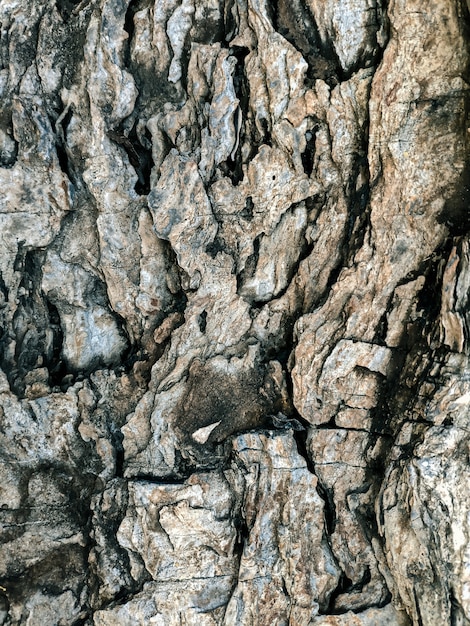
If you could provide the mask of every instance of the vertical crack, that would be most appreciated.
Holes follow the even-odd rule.
[[[70,161],[67,143],[67,129],[73,116],[73,112],[71,107],[65,109],[59,116],[55,124],[56,134],[56,150],[60,168],[72,183],[76,178],[73,166]],[[50,126],[54,127],[53,122]]]
[[[5,168],[12,168],[17,161],[19,145],[14,137],[11,117],[10,113],[10,121],[0,127],[0,167]]]
[[[66,373],[66,367],[62,357],[62,349],[64,337],[58,310],[55,305],[46,298],[46,303],[49,319],[48,327],[52,334],[52,340],[48,355],[47,364],[49,372],[49,384],[51,387],[60,386]]]
[[[152,156],[152,146],[150,133],[146,130],[144,135],[137,136],[137,122],[127,134],[121,130],[108,130],[107,135],[110,139],[122,147],[125,151],[128,157],[130,163],[136,172],[138,179],[134,188],[137,194],[142,195],[147,195],[150,191],[151,187],[150,176],[154,164]]]

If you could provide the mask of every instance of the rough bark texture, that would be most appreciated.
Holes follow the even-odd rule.
[[[463,0],[0,0],[0,623],[5,625],[372,626],[463,626],[470,623],[470,362],[470,244],[467,94],[469,8]]]

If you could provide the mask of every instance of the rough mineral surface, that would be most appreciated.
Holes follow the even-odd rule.
[[[0,0],[0,625],[9,626],[470,626],[470,184],[469,155],[470,2],[459,0]]]

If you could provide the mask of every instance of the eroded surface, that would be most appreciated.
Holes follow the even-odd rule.
[[[470,403],[468,289],[470,284],[467,146],[468,5],[462,0],[323,0],[170,0],[52,1],[1,0],[0,5],[0,325],[0,622],[6,625],[234,625],[429,626],[470,624],[468,409]]]

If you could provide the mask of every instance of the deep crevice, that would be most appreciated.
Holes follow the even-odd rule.
[[[336,506],[334,500],[333,494],[333,490],[324,486],[318,479],[317,491],[324,503],[324,508],[325,528],[329,537],[335,532],[337,521]]]
[[[465,613],[464,609],[462,605],[457,599],[455,595],[454,590],[451,588],[449,592],[450,616],[450,626],[460,626],[464,624],[466,620]]]
[[[417,626],[424,626],[424,624],[419,606],[420,602],[419,604],[418,594],[415,587],[413,587],[412,591],[413,595],[416,612],[416,614]]]
[[[0,167],[7,169],[13,167],[17,161],[18,157],[19,145],[18,141],[14,137],[12,124],[11,117],[9,121],[6,125],[5,134],[9,137],[11,144],[11,149],[7,149],[3,151],[0,151]]]
[[[3,298],[5,303],[8,301],[9,295],[9,290],[3,278],[3,276],[0,271],[0,292]]]
[[[236,96],[239,100],[239,105],[243,115],[244,119],[246,119],[249,110],[250,90],[249,82],[245,67],[245,60],[250,52],[248,47],[234,45],[229,48],[229,54],[237,59],[233,74],[233,84]]]
[[[62,358],[63,334],[60,317],[57,308],[46,297],[45,299],[49,317],[49,328],[52,332],[53,337],[52,344],[52,349],[50,353],[50,357],[47,362],[47,366],[49,371],[49,384],[51,387],[60,386],[67,373],[67,368]]]
[[[198,317],[198,321],[200,332],[204,334],[206,329],[207,323],[207,311],[204,310]]]
[[[244,177],[243,168],[241,161],[238,157],[238,148],[237,153],[233,159],[231,155],[226,161],[219,164],[219,168],[221,172],[231,180],[233,185],[236,186],[242,181]]]
[[[212,242],[206,246],[205,252],[214,260],[219,252],[226,252],[230,254],[227,250],[227,245],[223,238],[217,233]]]
[[[326,615],[331,615],[340,614],[342,613],[335,609],[335,604],[339,596],[352,590],[353,586],[353,581],[342,571],[336,588],[332,593],[330,597],[328,606],[325,612]]]
[[[236,15],[237,4],[236,0],[226,0],[224,4],[223,26],[225,34],[225,39],[226,45],[239,34],[239,26],[238,21]]]
[[[86,626],[90,624],[90,617],[91,613],[87,612],[85,616],[85,617],[80,618],[72,622],[71,626]]]
[[[259,145],[263,144],[271,147],[273,146],[272,135],[270,125],[270,121],[265,118],[260,118],[259,121],[260,127],[261,125],[262,133],[261,140],[259,141]]]
[[[230,55],[236,59],[236,63],[234,69],[232,78],[235,94],[239,101],[239,107],[234,116],[242,116],[239,121],[240,127],[238,141],[236,152],[229,157],[226,162],[221,164],[220,168],[231,180],[233,185],[236,186],[242,181],[244,177],[242,153],[242,148],[245,143],[247,130],[250,94],[249,82],[245,68],[245,60],[250,51],[247,47],[237,46],[231,46],[229,50]],[[250,161],[253,156],[253,147],[247,160]],[[237,124],[236,118],[233,123]]]
[[[451,197],[447,199],[439,217],[438,222],[445,225],[449,230],[451,236],[456,237],[465,235],[470,232],[470,213],[468,209],[470,202],[470,160],[467,160],[465,167],[460,176],[458,181],[455,185],[454,191]]]
[[[288,362],[291,354],[294,348],[292,340],[292,334],[290,334],[291,341],[286,343],[284,351],[278,354],[278,357],[285,373],[285,378],[288,396],[291,400],[291,406],[289,417],[293,420],[297,421],[303,428],[301,429],[293,428],[293,435],[299,455],[305,460],[308,471],[317,478],[317,483],[316,490],[324,505],[323,509],[324,513],[325,529],[328,536],[331,536],[335,531],[337,521],[336,506],[334,501],[333,490],[324,486],[321,481],[316,472],[315,464],[310,455],[308,449],[308,440],[309,434],[314,427],[300,415],[293,402],[293,381],[288,366]]]
[[[130,131],[126,134],[121,130],[108,130],[107,135],[110,139],[122,147],[125,151],[128,157],[130,163],[136,172],[138,179],[134,188],[137,194],[142,195],[147,195],[150,191],[151,187],[150,178],[151,172],[154,165],[151,146],[151,137],[148,136],[139,138],[137,131],[137,121]]]
[[[308,471],[317,477],[317,484],[316,488],[317,492],[324,504],[324,510],[325,529],[328,536],[331,536],[335,531],[337,521],[336,506],[334,501],[333,490],[323,485],[316,471],[315,464],[309,455],[307,443],[309,434],[309,431],[312,427],[298,412],[294,407],[292,413],[293,418],[299,422],[304,428],[303,430],[297,429],[293,429],[293,435],[299,455],[305,460]],[[290,375],[286,379],[291,380]]]
[[[124,64],[128,67],[130,67],[132,62],[131,55],[131,48],[135,33],[134,17],[136,13],[146,8],[149,8],[152,4],[152,0],[130,0],[125,14],[123,27],[125,32],[128,34],[126,47],[124,53]]]
[[[300,52],[308,64],[307,76],[308,80],[322,79],[332,88],[340,81],[341,68],[335,51],[332,46],[327,46],[321,39],[315,19],[311,12],[298,0],[274,0],[272,4],[272,19],[274,27],[284,38]]]
[[[443,276],[445,266],[454,242],[449,237],[436,250],[432,258],[425,261],[419,268],[399,284],[404,284],[422,275],[426,278],[424,286],[417,295],[417,317],[407,325],[400,344],[393,352],[393,360],[391,366],[391,373],[386,381],[382,383],[381,402],[373,411],[371,428],[375,431],[396,432],[410,415],[414,415],[418,406],[422,406],[426,399],[421,397],[419,391],[425,381],[431,384],[430,372],[437,363],[445,361],[448,350],[438,344],[433,348],[429,346],[438,331],[438,322],[440,314]],[[385,323],[383,319],[381,326],[385,330]]]
[[[319,127],[315,126],[308,131],[305,136],[306,140],[306,146],[304,151],[301,155],[301,159],[304,170],[307,176],[310,177],[313,171],[314,165],[316,142],[316,133]]]
[[[233,551],[236,558],[240,561],[243,554],[244,548],[249,538],[249,530],[245,520],[241,515],[234,517],[233,523],[237,534]]]
[[[261,240],[265,236],[264,233],[260,233],[253,241],[253,252],[246,261],[244,269],[237,275],[237,293],[239,293],[242,288],[245,281],[253,276],[254,276],[259,259],[259,253]]]
[[[134,18],[135,14],[138,10],[139,0],[130,0],[127,9],[124,20],[124,31],[127,31],[128,36],[124,53],[124,57],[123,61],[125,66],[129,67],[131,63],[131,49],[135,31]]]
[[[359,151],[355,156],[350,177],[346,184],[346,193],[348,200],[348,223],[347,238],[349,249],[347,257],[350,264],[352,263],[356,252],[361,249],[364,244],[366,234],[371,230],[370,215],[370,202],[372,187],[370,177],[370,168],[368,159],[369,147],[370,119],[368,109],[361,129],[361,139]],[[367,97],[369,101],[372,81],[370,81],[368,89]],[[359,179],[364,182],[358,187]]]
[[[67,143],[67,129],[73,115],[72,107],[70,107],[64,116],[59,127],[55,124],[56,130],[56,150],[60,168],[71,182],[74,182],[76,177],[74,169],[69,157]]]
[[[123,444],[124,436],[121,430],[112,424],[111,433],[111,439],[113,447],[115,451],[115,476],[121,478],[124,476],[124,459],[125,457]]]
[[[60,15],[64,23],[68,22],[71,17],[72,17],[74,9],[81,3],[81,0],[56,0],[56,8]]]
[[[243,209],[240,214],[240,217],[249,222],[253,221],[254,213],[254,205],[253,201],[252,196],[247,196],[245,201],[245,205]]]
[[[42,277],[42,266],[45,253],[41,250],[27,250],[20,242],[14,264],[15,271],[19,272],[22,276],[17,295],[17,307],[10,327],[4,328],[0,340],[1,354],[0,363],[6,374],[12,389],[20,398],[24,397],[27,386],[39,383],[48,383],[44,378],[44,368],[48,368],[52,357],[54,337],[51,338],[48,332],[49,326],[49,311],[43,294],[40,288]],[[36,385],[36,392],[40,392],[40,387]]]
[[[364,589],[372,580],[370,568],[366,565],[363,575],[358,581],[353,582],[342,570],[338,584],[329,599],[328,607],[322,614],[331,615],[345,615],[350,611],[357,614],[361,613],[365,610],[371,608],[382,608],[391,603],[392,595],[388,589],[379,601],[371,602],[365,598],[363,603],[356,601],[353,607],[347,597],[349,596],[362,593]]]

